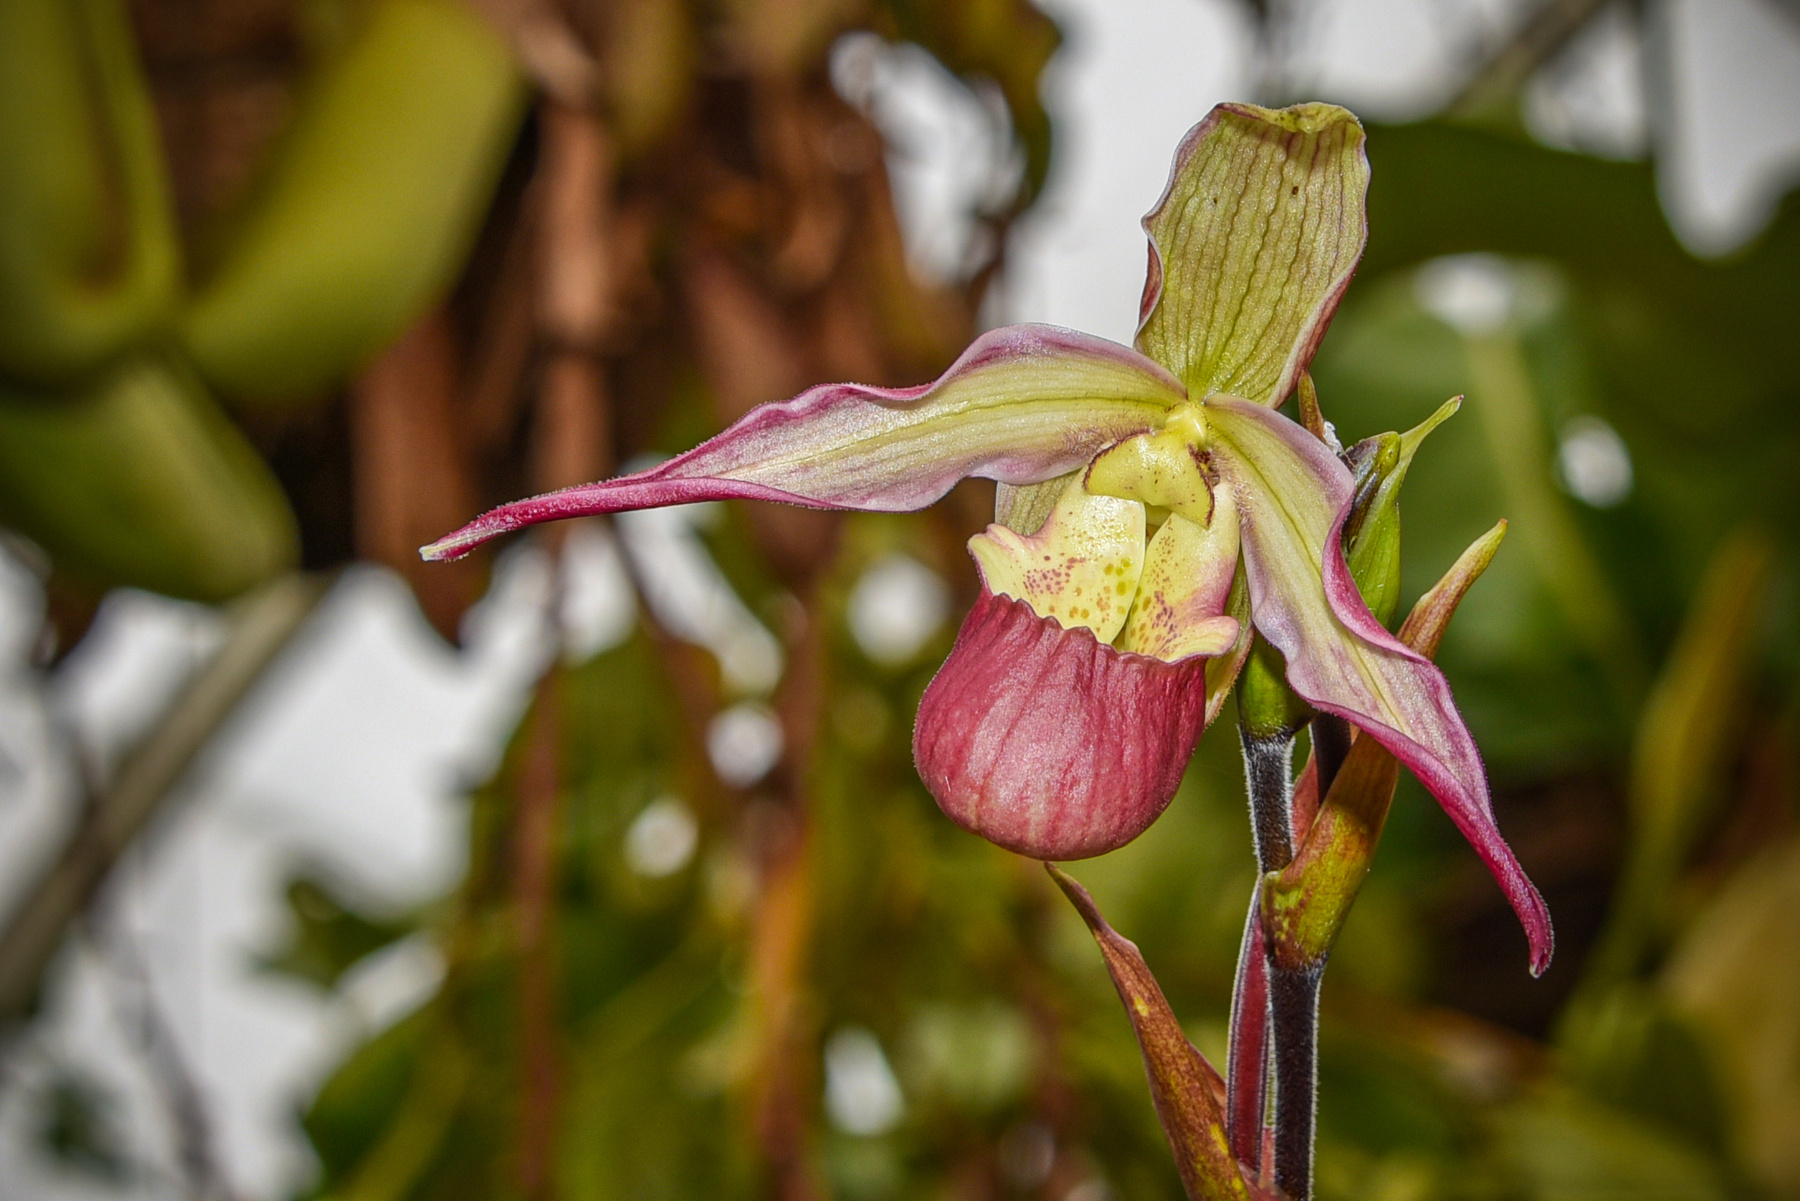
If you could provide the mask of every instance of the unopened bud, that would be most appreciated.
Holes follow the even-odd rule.
[[[1460,396],[1447,402],[1424,422],[1403,434],[1388,433],[1362,440],[1346,453],[1355,481],[1354,499],[1342,534],[1348,568],[1373,616],[1384,626],[1390,625],[1398,609],[1401,583],[1399,493],[1416,452],[1427,436],[1461,406]]]

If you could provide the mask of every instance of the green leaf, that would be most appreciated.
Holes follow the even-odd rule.
[[[1641,715],[1632,759],[1629,843],[1609,926],[1587,969],[1587,982],[1596,985],[1632,975],[1654,939],[1667,909],[1667,895],[1711,809],[1725,753],[1741,729],[1737,717],[1745,699],[1740,694],[1744,662],[1759,628],[1774,549],[1760,533],[1744,532],[1720,548]]]
[[[363,958],[412,932],[414,924],[407,921],[375,921],[356,913],[315,880],[302,878],[291,881],[286,890],[287,903],[295,923],[294,935],[279,953],[262,961],[264,968],[294,975],[332,989],[346,970]]]
[[[277,574],[299,558],[294,519],[276,479],[242,434],[216,406],[191,373],[155,357],[127,362],[93,390],[67,399],[0,389],[0,520],[37,541],[60,567],[90,584],[134,586],[201,601],[225,600]]]
[[[119,0],[11,0],[0,8],[0,161],[7,165],[0,173],[0,367],[8,376],[42,386],[66,385],[159,332],[174,307],[180,285],[181,255],[154,107],[138,61],[127,5]]]
[[[1790,839],[1750,860],[1729,878],[1695,920],[1671,954],[1656,993],[1697,1033],[1726,1100],[1724,1124],[1737,1159],[1776,1196],[1793,1196],[1800,1187],[1800,1142],[1793,1136],[1800,1117],[1800,1067],[1793,1050],[1800,1045],[1800,1003],[1795,1002],[1800,967],[1800,843]]]
[[[264,402],[305,400],[327,392],[399,334],[447,290],[472,241],[523,115],[525,94],[512,53],[497,29],[469,6],[452,0],[378,0],[353,41],[317,80],[215,273],[199,290],[182,324],[184,345],[209,381],[236,400]]]

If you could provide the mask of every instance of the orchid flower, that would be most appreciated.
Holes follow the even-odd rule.
[[[924,694],[915,728],[914,753],[922,779],[951,819],[1007,848],[1044,860],[1098,855],[1137,837],[1170,802],[1201,733],[1219,711],[1257,631],[1285,657],[1288,685],[1319,711],[1343,717],[1419,776],[1493,871],[1527,929],[1536,971],[1549,962],[1551,932],[1545,906],[1498,831],[1479,754],[1439,669],[1393,637],[1371,614],[1346,566],[1341,534],[1355,494],[1351,472],[1332,449],[1275,409],[1293,393],[1352,275],[1365,242],[1368,169],[1362,127],[1345,109],[1312,103],[1276,111],[1245,105],[1219,105],[1180,144],[1164,196],[1144,221],[1150,252],[1135,349],[1059,327],[1020,324],[981,335],[936,382],[902,390],[833,383],[755,410],[720,435],[649,470],[502,505],[422,551],[427,559],[453,559],[494,536],[542,521],[715,499],[750,498],[827,509],[902,511],[928,506],[969,475],[998,481],[997,522],[970,542],[984,585],[947,661]]]

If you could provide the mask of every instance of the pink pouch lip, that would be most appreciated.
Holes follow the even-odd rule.
[[[984,590],[961,627],[955,646],[922,697],[914,734],[914,755],[920,775],[946,815],[969,831],[1023,855],[1046,861],[1088,858],[1120,847],[1148,829],[1172,799],[1205,726],[1205,657],[1197,655],[1172,663],[1115,649],[1081,627],[1066,629],[1053,619],[1038,616],[1026,603]]]

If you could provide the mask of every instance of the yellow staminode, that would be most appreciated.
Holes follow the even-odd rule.
[[[1040,616],[1054,618],[1066,628],[1088,627],[1101,642],[1111,642],[1124,627],[1144,562],[1146,529],[1144,505],[1134,501],[1091,494],[1077,478],[1068,485],[1048,519],[1036,533],[1025,537],[997,523],[968,543],[990,591],[1024,601]]]
[[[1040,616],[1055,619],[1066,628],[1083,627],[1117,648],[1173,661],[1195,654],[1221,655],[1237,637],[1238,622],[1222,612],[1239,553],[1236,503],[1222,490],[1207,525],[1172,512],[1146,545],[1145,504],[1139,500],[1093,494],[1078,478],[1067,486],[1049,518],[1036,533],[1025,537],[997,523],[969,542],[990,591],[1024,601]],[[1200,503],[1193,492],[1153,487],[1152,493],[1192,512]],[[1175,477],[1152,471],[1150,478],[1170,485]],[[1134,456],[1119,458],[1127,467],[1144,459]]]

